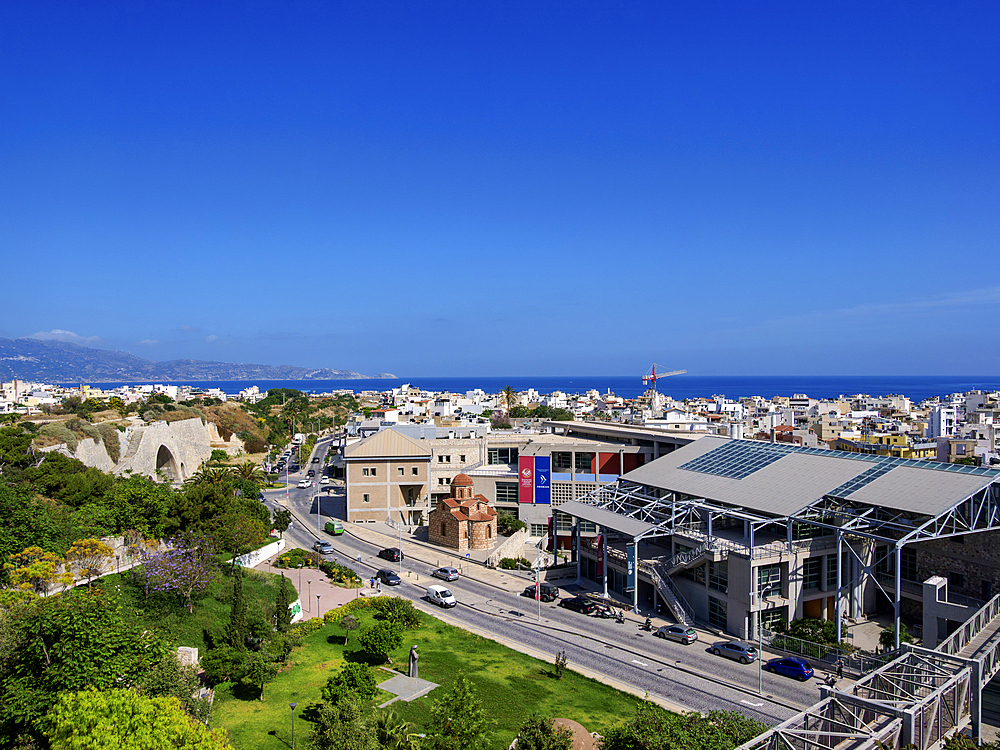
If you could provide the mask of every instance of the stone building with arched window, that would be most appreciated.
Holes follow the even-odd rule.
[[[474,493],[473,481],[467,474],[459,474],[452,479],[450,496],[441,499],[433,512],[429,515],[429,542],[460,550],[474,550],[489,549],[496,543],[497,527],[497,512],[483,495]]]

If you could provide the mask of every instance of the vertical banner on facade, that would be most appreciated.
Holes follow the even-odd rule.
[[[597,538],[597,578],[602,579],[604,575],[604,565],[603,561],[604,545],[604,535],[600,534]]]
[[[636,550],[636,546],[634,543],[626,544],[627,558],[627,576],[626,591],[630,592],[634,590],[635,586]]]
[[[534,458],[531,456],[518,456],[518,503],[532,503],[534,486],[533,477]]]
[[[534,461],[534,502],[537,504],[551,504],[551,494],[550,485],[551,481],[550,462],[550,456],[535,456]]]

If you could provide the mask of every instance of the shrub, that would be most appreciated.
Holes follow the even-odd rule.
[[[375,618],[381,621],[396,624],[405,629],[414,629],[420,626],[419,616],[411,601],[400,597],[380,597],[373,601],[372,606],[375,611]]]
[[[42,425],[39,429],[39,434],[51,437],[62,443],[66,443],[70,450],[75,451],[78,444],[77,436],[63,424],[53,422]]]
[[[352,693],[364,700],[372,699],[378,692],[378,686],[375,676],[370,668],[366,665],[354,662],[350,662],[345,664],[339,673],[330,677],[320,693],[325,701],[335,704],[346,695]]]
[[[358,598],[350,601],[339,607],[330,610],[323,615],[324,621],[328,623],[339,622],[340,618],[355,611],[371,608],[374,602],[383,597],[376,597],[372,598]]]
[[[293,548],[278,556],[275,561],[275,565],[280,568],[295,568],[300,565],[303,567],[316,567],[319,560],[319,556],[312,552],[299,548]]]
[[[518,558],[501,558],[499,565],[502,569],[512,570],[521,569],[531,569],[531,564],[526,558],[520,557]]]
[[[120,458],[120,444],[118,431],[114,425],[105,421],[96,426],[103,444],[113,462],[117,463]]]
[[[527,524],[523,521],[517,518],[511,513],[507,511],[500,511],[497,518],[497,533],[506,536],[512,535],[520,530],[527,528]]]
[[[332,561],[321,560],[318,567],[332,582],[356,587],[362,585],[362,580],[358,573],[351,568]]]
[[[380,621],[362,631],[358,638],[360,644],[364,651],[375,656],[386,659],[392,651],[400,647],[403,639],[401,626],[395,623]]]
[[[307,636],[317,631],[326,624],[325,617],[322,619],[316,617],[301,621],[292,627],[288,632],[293,636]]]

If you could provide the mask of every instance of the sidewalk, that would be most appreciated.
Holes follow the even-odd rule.
[[[306,569],[283,569],[272,565],[277,554],[258,563],[253,569],[278,575],[285,574],[298,594],[303,609],[303,619],[319,616],[362,595],[360,589],[343,588],[331,583],[325,573],[314,568]]]

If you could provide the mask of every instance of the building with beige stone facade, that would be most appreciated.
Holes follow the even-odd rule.
[[[344,452],[347,505],[347,520],[352,523],[375,523],[381,521],[390,521],[417,526],[430,510],[428,488],[432,450],[420,441],[415,440],[393,429],[384,429],[367,439],[348,446]]]

